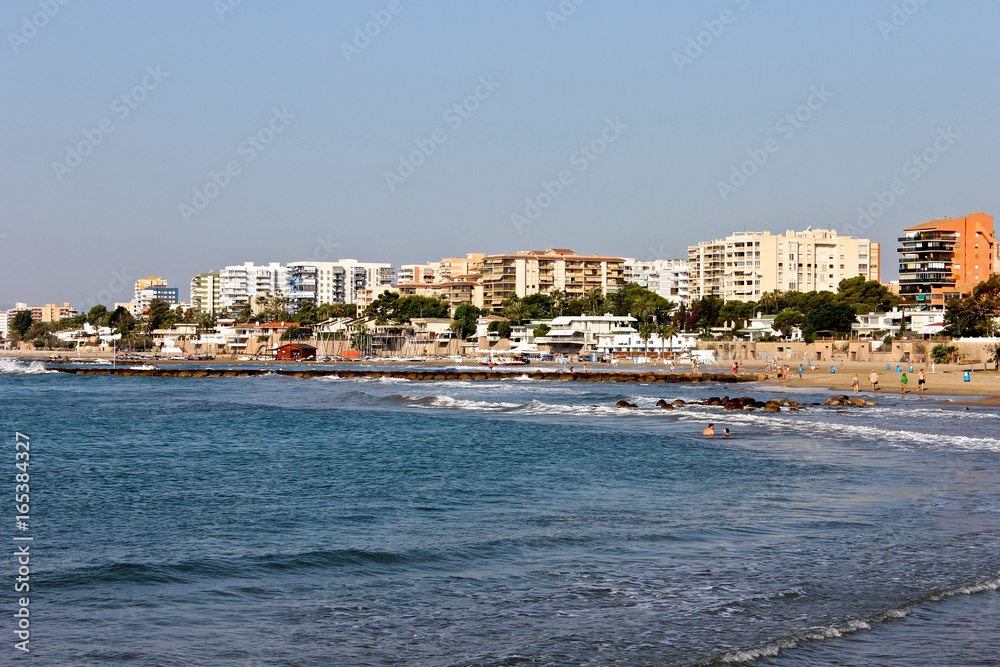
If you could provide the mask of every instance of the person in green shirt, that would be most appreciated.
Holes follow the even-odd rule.
[[[908,380],[907,379],[906,373],[902,373],[901,378],[901,395],[905,395]]]

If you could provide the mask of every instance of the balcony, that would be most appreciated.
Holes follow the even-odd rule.
[[[945,272],[906,272],[900,271],[900,284],[913,284],[917,283],[934,284],[948,284],[955,283],[951,273]]]

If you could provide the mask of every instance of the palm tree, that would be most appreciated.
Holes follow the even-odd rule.
[[[636,305],[633,313],[635,317],[644,323],[648,323],[656,314],[656,306],[652,299],[647,298],[638,302]]]
[[[660,325],[657,330],[657,332],[661,339],[661,360],[663,357],[665,342],[673,337],[677,334],[678,330],[677,326],[671,322],[670,324]]]
[[[765,314],[769,313],[771,307],[777,307],[780,292],[776,289],[770,292],[765,292],[761,297],[759,304],[764,310]]]
[[[639,337],[644,341],[644,356],[648,358],[648,342],[654,330],[653,326],[647,323],[643,323],[639,329]]]
[[[517,296],[512,296],[504,308],[504,317],[514,325],[520,325],[525,318],[525,308],[523,303]]]
[[[550,295],[552,299],[552,306],[549,315],[553,317],[562,315],[565,306],[566,298],[565,292],[557,289],[551,292]]]
[[[603,306],[604,299],[602,291],[600,287],[595,287],[587,291],[584,298],[590,307],[590,315],[597,315]]]

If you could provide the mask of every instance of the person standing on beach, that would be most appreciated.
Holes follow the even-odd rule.
[[[918,391],[923,392],[925,391],[925,369],[921,368],[919,372],[917,377],[918,385]]]
[[[878,380],[878,375],[875,370],[872,370],[869,376],[868,380],[871,384],[874,397],[876,395]]]
[[[800,380],[802,379],[804,371],[804,366],[800,363],[798,367],[798,375]]]
[[[908,381],[905,371],[901,376],[901,396],[906,395],[906,389]]]
[[[855,395],[859,395],[859,377],[857,373],[855,373],[852,380],[852,388]]]

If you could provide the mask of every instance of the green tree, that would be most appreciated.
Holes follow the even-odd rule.
[[[759,302],[764,314],[769,314],[773,311],[777,313],[777,308],[780,296],[780,290],[775,289],[775,290],[763,294]]]
[[[516,295],[512,295],[505,300],[503,306],[503,316],[514,325],[520,325],[524,321],[527,309],[523,301],[519,299]]]
[[[938,363],[951,363],[958,350],[956,346],[945,344],[939,344],[932,347],[931,356],[932,360]]]
[[[793,328],[802,324],[804,317],[800,311],[791,308],[787,308],[778,313],[773,322],[772,328],[780,332],[783,337],[787,338],[791,337]]]
[[[101,304],[97,304],[90,309],[87,314],[87,323],[95,327],[108,326],[108,321],[110,317],[110,313],[105,306]]]
[[[297,312],[292,316],[292,321],[299,324],[310,325],[317,323],[317,312],[312,301],[304,301]]]
[[[994,333],[996,319],[1000,316],[1000,276],[993,275],[987,280],[976,285],[967,297],[949,300],[945,314],[946,332],[953,336],[985,336]]]
[[[668,341],[678,333],[678,327],[671,323],[669,324],[662,324],[657,328],[657,332],[660,337],[661,343],[661,359],[664,355],[666,342]]]
[[[604,298],[603,293],[600,287],[594,287],[586,292],[585,297],[584,296],[588,308],[588,312],[592,315],[599,315],[604,307]]]
[[[853,324],[857,321],[855,309],[849,303],[831,303],[811,309],[806,313],[802,323],[803,336],[808,340],[820,332],[849,333]]]
[[[648,324],[656,315],[656,305],[654,299],[645,297],[635,303],[631,315],[644,324]]]
[[[527,319],[540,319],[550,317],[555,307],[555,300],[552,295],[541,293],[537,293],[524,297],[521,301],[524,311],[524,317]]]
[[[655,328],[654,326],[648,323],[643,323],[639,328],[639,336],[644,344],[644,356],[648,356],[648,342],[654,332]]]
[[[476,327],[477,321],[481,313],[480,309],[470,304],[461,304],[455,310],[453,321],[451,329],[457,337],[465,340],[476,331]]]
[[[33,323],[31,310],[21,310],[16,313],[14,317],[10,322],[8,328],[13,337],[18,341],[23,340],[31,328]]]
[[[838,286],[838,291],[837,295],[840,300],[851,305],[858,314],[873,312],[886,312],[899,304],[899,297],[891,293],[886,287],[876,280],[866,280],[862,275],[841,280]]]
[[[149,304],[149,310],[147,320],[150,332],[161,328],[166,325],[168,320],[172,315],[169,304],[163,300],[157,299],[152,299]]]

